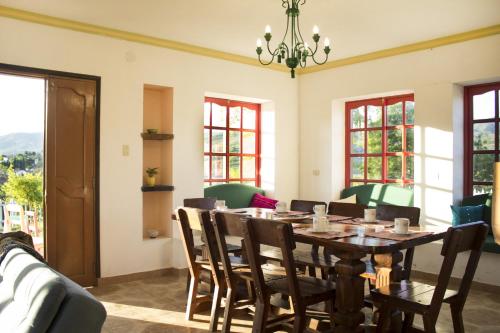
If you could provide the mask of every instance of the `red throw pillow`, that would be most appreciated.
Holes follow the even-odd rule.
[[[258,193],[256,193],[252,198],[251,202],[250,203],[250,207],[261,208],[266,208],[275,209],[275,207],[278,202],[279,201],[262,195]]]

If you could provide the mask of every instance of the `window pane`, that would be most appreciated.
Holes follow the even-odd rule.
[[[255,110],[250,109],[243,107],[243,128],[248,129],[256,129],[256,114]]]
[[[495,117],[495,91],[490,91],[480,95],[473,95],[473,119],[487,119]]]
[[[364,120],[365,122],[364,113],[364,106],[362,106],[355,109],[351,109],[351,128],[364,128]]]
[[[234,179],[235,178],[240,178],[240,157],[238,156],[230,156],[229,159],[229,177]]]
[[[474,185],[473,188],[473,195],[489,193],[492,193],[493,186],[491,185]]]
[[[390,105],[387,106],[387,124],[390,126],[398,125],[402,124],[403,116],[403,111],[402,102],[398,102],[398,103]]]
[[[414,129],[412,128],[407,128],[406,131],[406,151],[409,152],[414,152]]]
[[[382,179],[382,157],[368,157],[367,160],[367,178],[373,180],[377,180]]]
[[[212,156],[212,178],[215,179],[224,179],[226,178],[225,169],[225,165],[226,157],[224,156]]]
[[[495,123],[477,123],[473,125],[473,150],[495,150]]]
[[[401,152],[402,150],[402,131],[399,129],[395,129],[393,130],[388,130],[387,133],[387,151],[390,152]]]
[[[351,178],[354,179],[363,179],[364,177],[364,157],[352,157],[351,160]]]
[[[382,125],[382,108],[383,107],[379,106],[368,105],[367,108],[367,118],[368,126],[366,127],[381,127]]]
[[[243,159],[243,178],[256,178],[255,165],[255,157],[244,156]]]
[[[354,131],[356,132],[351,132],[351,153],[363,153],[364,151],[364,136],[365,132],[363,131]]]
[[[210,126],[210,104],[209,102],[205,102],[204,105],[204,126]]]
[[[240,132],[238,131],[230,131],[229,134],[229,152],[232,153],[240,153]]]
[[[225,153],[226,151],[226,131],[224,130],[212,130],[212,152],[215,153]]]
[[[400,156],[388,156],[387,159],[387,178],[392,179],[400,179],[402,176],[402,157]]]
[[[243,153],[246,154],[255,154],[256,142],[255,143],[256,135],[254,132],[243,132]]]
[[[488,181],[493,181],[493,167],[495,159],[493,154],[473,154],[473,181],[481,181],[479,182]]]
[[[209,152],[210,150],[210,130],[208,129],[204,129],[204,152]]]
[[[364,185],[364,182],[351,182],[350,185],[352,187],[362,185]]]
[[[232,128],[241,128],[241,107],[230,107],[229,112],[230,113],[229,126]]]
[[[368,131],[367,134],[368,136],[367,141],[368,139],[367,146],[367,152],[370,153],[382,153],[382,131]]]
[[[226,107],[218,105],[219,104],[212,103],[212,126],[222,127],[226,127]]]
[[[204,188],[211,186],[209,182],[204,182]]]
[[[406,179],[414,180],[414,157],[412,156],[406,156]]]
[[[406,101],[405,104],[405,112],[406,120],[405,118],[406,124],[414,124],[414,106],[416,104],[412,101]]]
[[[208,156],[204,156],[204,179],[209,179],[210,177],[210,157]]]

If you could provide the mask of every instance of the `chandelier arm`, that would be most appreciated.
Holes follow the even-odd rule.
[[[266,62],[262,61],[261,56],[260,54],[258,57],[259,62],[263,65],[271,65],[269,64],[273,63],[275,56],[276,55],[272,55],[272,57],[270,61],[268,62]]]
[[[328,54],[326,54],[325,60],[321,62],[316,61],[315,57],[313,56],[311,56],[312,59],[314,63],[318,65],[322,65],[326,63],[328,60]]]
[[[289,5],[289,0],[282,0],[282,7],[286,9],[289,8],[290,4]]]

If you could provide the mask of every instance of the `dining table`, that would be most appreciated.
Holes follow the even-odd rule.
[[[329,252],[338,258],[335,264],[336,278],[336,311],[334,318],[336,325],[336,332],[357,332],[363,330],[362,325],[365,320],[362,310],[365,298],[364,291],[365,280],[361,275],[366,271],[366,264],[362,259],[371,254],[377,272],[389,272],[388,278],[385,283],[402,281],[402,270],[403,250],[419,246],[443,239],[448,228],[443,226],[434,226],[426,225],[418,227],[411,227],[408,234],[402,235],[394,233],[391,221],[376,221],[372,223],[366,223],[361,219],[345,216],[327,215],[328,223],[331,230],[322,232],[314,232],[312,225],[313,214],[289,211],[279,213],[271,209],[259,208],[243,208],[239,209],[227,209],[226,212],[238,214],[251,218],[269,218],[293,224],[295,242],[320,246],[327,248]],[[358,230],[361,225],[366,230],[363,235],[358,235]],[[393,325],[401,325],[395,319]],[[377,224],[384,228],[376,228]]]

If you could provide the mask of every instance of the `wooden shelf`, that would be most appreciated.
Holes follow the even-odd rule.
[[[174,138],[174,134],[158,133],[154,134],[146,133],[141,133],[141,137],[145,140],[171,140]]]
[[[164,185],[146,186],[146,185],[141,187],[142,192],[169,192],[174,191],[174,186],[172,185]]]

